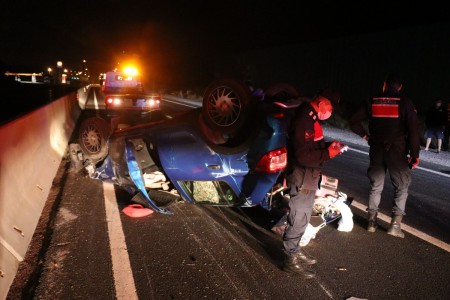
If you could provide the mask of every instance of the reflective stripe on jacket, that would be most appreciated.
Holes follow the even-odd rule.
[[[391,89],[370,99],[349,119],[349,123],[351,130],[362,137],[368,133],[371,141],[380,142],[395,142],[401,140],[407,141],[407,147],[406,152],[415,157],[419,158],[420,146],[420,138],[417,114],[416,110],[411,100],[407,97]],[[364,130],[363,121],[369,119],[368,129],[369,133]]]

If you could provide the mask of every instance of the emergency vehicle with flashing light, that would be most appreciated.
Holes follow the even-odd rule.
[[[105,108],[108,116],[115,116],[125,111],[149,112],[160,108],[161,96],[159,93],[145,93],[140,74],[135,68],[126,68],[122,71],[114,71],[106,72],[103,79],[102,88],[105,104]]]

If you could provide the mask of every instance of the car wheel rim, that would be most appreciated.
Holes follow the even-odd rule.
[[[227,87],[219,87],[214,90],[210,95],[208,99],[207,106],[207,111],[209,116],[214,123],[219,126],[229,126],[233,124],[238,120],[242,110],[241,101],[236,93],[231,89]]]
[[[94,154],[99,152],[101,148],[101,135],[100,133],[95,126],[91,126],[86,129],[82,136],[82,141],[86,149],[90,152]]]

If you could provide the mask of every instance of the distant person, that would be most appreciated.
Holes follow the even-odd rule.
[[[443,148],[444,151],[449,151],[450,133],[450,102],[447,102],[445,106],[446,122],[444,131]]]
[[[426,126],[424,135],[426,139],[426,145],[424,150],[428,151],[433,137],[437,142],[437,153],[440,153],[442,145],[442,142],[444,138],[444,132],[445,126],[447,122],[447,117],[446,113],[447,113],[442,104],[442,100],[439,99],[428,109],[425,121],[425,126]]]
[[[405,212],[405,208],[408,195],[408,190],[411,183],[411,174],[410,169],[416,168],[419,164],[420,140],[417,113],[413,103],[409,98],[400,92],[403,86],[399,76],[390,73],[385,79],[381,93],[371,98],[350,118],[349,123],[351,130],[368,141],[370,148],[369,153],[370,161],[367,173],[370,182],[368,212],[368,224],[367,231],[375,232],[378,225],[377,220],[377,215],[385,180],[386,172],[389,171],[390,179],[394,189],[394,204],[392,210],[392,219],[387,233],[396,237],[404,238],[404,234],[401,229],[401,222]],[[362,124],[365,120],[369,120],[367,133]]]
[[[283,235],[283,246],[287,257],[283,266],[284,271],[302,275],[304,279],[315,278],[315,273],[306,267],[316,263],[316,259],[304,252],[299,245],[301,239],[310,221],[316,190],[318,190],[320,177],[323,164],[341,153],[338,142],[328,143],[324,141],[323,131],[319,121],[328,119],[332,114],[333,110],[339,102],[340,98],[338,93],[330,89],[326,89],[317,95],[310,101],[303,102],[297,109],[290,125],[288,144],[288,165],[286,171],[286,181],[290,197],[289,204],[289,211],[286,228]]]

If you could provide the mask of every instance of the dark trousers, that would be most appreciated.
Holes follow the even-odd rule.
[[[391,143],[371,142],[369,154],[370,156],[370,164],[367,173],[370,182],[369,197],[369,204],[368,211],[378,211],[378,207],[380,202],[381,196],[384,186],[386,172],[389,171],[390,179],[394,189],[392,215],[404,215],[406,203],[408,195],[408,191],[411,181],[411,173],[408,164],[407,158],[405,154],[405,146],[403,142],[390,144]]]
[[[442,145],[444,151],[449,151],[450,134],[450,125],[447,125],[444,131],[444,137]]]
[[[296,195],[291,195],[289,202],[289,207],[290,209],[287,222],[289,222],[285,230],[283,237],[283,244],[284,250],[288,253],[295,253],[299,251],[299,243],[303,235],[310,220],[315,197],[315,190],[310,190],[304,189],[299,191]]]

